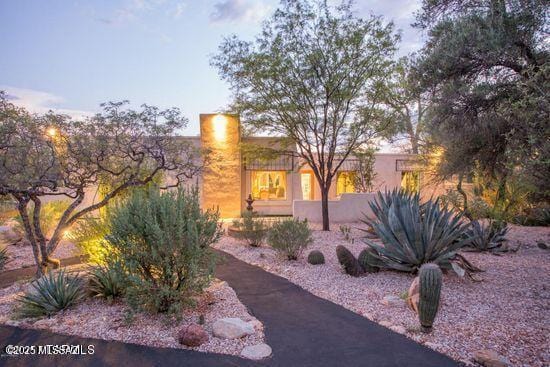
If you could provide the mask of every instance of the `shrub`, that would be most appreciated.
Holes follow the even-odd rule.
[[[403,194],[398,191],[394,191],[383,194],[379,193],[377,199],[370,203],[375,219],[366,218],[365,222],[371,226],[382,241],[383,246],[368,239],[364,240],[372,250],[373,257],[379,261],[380,267],[407,272],[416,272],[422,264],[432,262],[444,269],[454,269],[459,275],[470,274],[479,270],[456,252],[473,240],[464,236],[470,224],[464,222],[461,214],[457,214],[440,205],[438,200],[430,200],[420,205],[419,195]]]
[[[323,254],[322,252],[317,250],[314,250],[310,252],[307,259],[308,263],[312,264],[313,265],[323,264],[325,263],[325,259]]]
[[[522,213],[517,215],[513,218],[513,222],[520,225],[529,226],[550,226],[550,207],[539,206],[541,207],[536,207],[527,209]]]
[[[0,271],[2,271],[5,267],[6,265],[9,261],[9,256],[6,247],[2,247],[1,249],[0,247]]]
[[[343,237],[347,242],[354,243],[354,239],[351,236],[351,227],[347,225],[340,225],[339,227],[340,233],[341,233]]]
[[[258,247],[262,245],[265,241],[266,235],[267,237],[268,227],[265,221],[259,217],[257,213],[250,211],[246,211],[242,216],[242,221],[233,223],[239,230],[239,237],[245,240],[247,244],[254,247]]]
[[[18,298],[18,305],[16,312],[19,317],[33,317],[50,316],[75,304],[84,297],[82,281],[78,276],[68,274],[63,270],[58,271],[52,271],[34,281],[30,285],[30,289],[22,296]]]
[[[301,221],[298,219],[287,219],[275,223],[268,232],[267,239],[268,244],[288,260],[296,260],[305,248],[307,248],[312,242],[311,231],[309,228],[307,220]]]
[[[487,224],[483,224],[478,221],[473,221],[465,236],[471,239],[471,242],[467,246],[472,250],[482,252],[489,251],[495,253],[508,251],[510,249],[505,245],[506,239],[506,235],[508,231],[508,225],[504,222],[489,220]]]
[[[89,216],[77,222],[77,224],[72,229],[68,238],[74,243],[76,244],[82,254],[87,256],[88,262],[95,264],[104,264],[108,256],[113,250],[106,238],[110,230],[109,214],[111,210],[104,208],[104,214],[97,218]]]
[[[339,244],[336,248],[336,254],[339,262],[343,268],[346,274],[356,277],[363,274],[363,270],[360,265],[358,261],[352,253],[345,247]]]
[[[419,319],[423,330],[427,332],[431,330],[434,321],[438,311],[442,284],[442,273],[440,268],[436,264],[428,263],[421,266],[419,272],[419,290],[418,313]]]
[[[102,265],[98,265],[90,268],[88,283],[88,292],[94,297],[104,298],[111,301],[123,294],[123,287],[122,280],[119,274],[111,268]]]
[[[210,281],[214,266],[215,259],[209,246],[218,240],[221,235],[218,212],[210,210],[202,211],[199,205],[198,189],[161,192],[156,186],[140,190],[134,190],[125,202],[115,206],[111,212],[109,220],[110,235],[105,236],[111,250],[106,260],[106,265],[114,270],[123,279],[125,298],[133,311],[141,310],[176,313],[186,304],[192,303],[193,296],[202,291]]]
[[[380,271],[379,262],[376,257],[372,254],[372,249],[368,248],[361,251],[358,257],[359,266],[360,265],[364,272],[369,273],[374,273]]]

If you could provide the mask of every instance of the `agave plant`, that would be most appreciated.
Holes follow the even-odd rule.
[[[111,301],[115,298],[121,296],[123,289],[122,280],[119,274],[109,267],[103,265],[99,265],[91,268],[89,273],[88,290],[92,296],[104,298]]]
[[[52,271],[31,283],[30,288],[25,294],[18,298],[18,307],[17,312],[20,317],[33,317],[50,316],[75,304],[83,298],[84,294],[81,279],[77,276],[68,274],[63,270],[55,272]]]
[[[495,221],[489,220],[487,224],[483,224],[478,221],[473,221],[470,228],[464,235],[472,239],[468,246],[468,250],[481,252],[488,251],[494,253],[506,252],[511,250],[506,244],[506,235],[509,229],[505,222]]]
[[[365,218],[364,222],[373,228],[383,245],[367,239],[363,240],[372,250],[372,257],[378,267],[408,272],[416,272],[423,263],[435,263],[443,269],[452,269],[460,275],[469,274],[480,270],[471,264],[463,257],[457,251],[470,243],[472,239],[464,236],[470,224],[463,220],[462,215],[441,206],[438,200],[430,200],[422,204],[418,194],[411,194],[396,190],[383,194],[379,193],[377,200],[369,203],[376,219]]]

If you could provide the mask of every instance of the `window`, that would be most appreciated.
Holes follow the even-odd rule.
[[[302,194],[303,200],[313,200],[313,173],[309,172],[304,172],[306,173],[301,173],[301,182]]]
[[[352,193],[356,192],[355,188],[356,172],[354,171],[343,171],[338,173],[337,180],[337,197],[344,193]]]
[[[286,171],[251,171],[251,190],[253,199],[258,200],[286,200]]]
[[[415,171],[403,171],[401,177],[401,188],[409,192],[419,192],[420,188],[420,173]]]

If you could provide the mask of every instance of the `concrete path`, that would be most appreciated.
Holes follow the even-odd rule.
[[[43,331],[27,330],[4,326],[0,327],[0,344],[23,344],[27,345],[64,344],[95,345],[94,356],[58,357],[54,360],[48,357],[37,357],[0,358],[0,366],[61,366],[65,365],[94,366],[249,366],[322,367],[345,366],[399,367],[437,367],[458,366],[451,359],[335,304],[315,296],[284,279],[241,261],[227,254],[223,254],[223,263],[217,267],[216,276],[228,282],[243,303],[249,308],[249,312],[264,323],[267,343],[273,348],[274,356],[260,363],[224,355],[208,354],[184,350],[153,348],[121,343],[58,335]]]

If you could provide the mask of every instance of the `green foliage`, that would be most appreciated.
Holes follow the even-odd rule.
[[[308,263],[312,264],[313,265],[323,264],[325,263],[325,259],[323,254],[321,251],[317,250],[312,250],[308,255],[307,259]]]
[[[426,263],[421,266],[419,272],[419,291],[418,314],[421,326],[425,331],[429,331],[432,327],[439,308],[440,297],[442,284],[442,271],[438,265],[431,263]]]
[[[265,220],[261,219],[257,212],[245,211],[242,216],[242,221],[238,221],[234,223],[234,226],[239,229],[238,236],[246,241],[248,245],[254,247],[258,247],[262,245],[265,241],[267,234],[269,228]]]
[[[340,233],[341,233],[345,240],[353,244],[354,240],[351,236],[351,227],[348,225],[340,225],[339,228]]]
[[[94,297],[99,297],[111,301],[123,295],[123,280],[120,275],[113,269],[103,265],[92,266],[89,272],[88,285],[88,292]]]
[[[110,212],[110,233],[105,237],[111,249],[106,260],[106,265],[117,273],[123,280],[126,300],[133,310],[141,310],[176,313],[186,304],[192,303],[192,297],[203,290],[211,280],[215,259],[209,246],[218,240],[221,235],[218,212],[208,210],[203,212],[199,206],[199,195],[197,189],[161,192],[157,187],[133,191],[125,202],[118,205]]]
[[[0,250],[0,271],[2,271],[5,267],[6,265],[9,261],[9,256],[6,247],[1,247]]]
[[[64,270],[50,272],[44,276],[33,281],[30,285],[30,289],[17,300],[18,304],[16,311],[17,315],[22,318],[35,317],[50,316],[75,304],[84,298],[84,294],[82,281],[78,276],[67,274]]]
[[[286,219],[273,224],[267,235],[267,242],[272,247],[280,254],[289,260],[296,260],[305,248],[307,248],[313,241],[307,220],[302,221],[296,218],[291,219]]]
[[[104,264],[113,250],[105,237],[110,233],[110,212],[108,208],[104,208],[103,214],[98,217],[87,216],[78,222],[71,231],[68,237],[72,242],[76,244],[82,254],[87,256],[88,262],[95,264]]]
[[[462,276],[464,269],[469,274],[477,269],[456,252],[463,247],[469,244],[473,239],[463,237],[470,224],[464,222],[461,214],[456,214],[452,211],[441,207],[438,200],[430,200],[421,204],[418,194],[409,194],[398,191],[379,193],[377,199],[369,204],[376,219],[367,218],[364,222],[372,227],[383,243],[383,246],[368,239],[364,240],[372,250],[372,256],[380,261],[380,267],[408,272],[416,272],[422,264],[430,262],[434,263],[445,269],[453,269]]]
[[[490,220],[485,224],[483,224],[478,221],[472,221],[471,226],[464,235],[472,240],[468,246],[471,250],[482,252],[488,251],[494,253],[505,252],[509,250],[505,243],[506,243],[506,235],[509,229],[506,223],[504,222]]]
[[[526,209],[523,213],[517,215],[511,220],[517,224],[527,226],[550,226],[550,207],[540,206]]]
[[[353,182],[356,192],[363,193],[373,192],[374,188],[374,181],[377,175],[374,169],[374,165],[376,160],[375,154],[377,149],[370,147],[365,148],[358,148],[353,151],[353,155],[356,159],[355,168],[356,173],[353,177]]]
[[[379,261],[372,253],[372,249],[368,248],[361,251],[358,257],[359,266],[360,265],[364,272],[369,273],[374,273],[379,271],[380,269],[379,265]]]
[[[347,274],[355,277],[359,276],[363,274],[363,270],[358,261],[352,253],[344,246],[338,245],[336,248],[336,252],[337,258],[342,267]]]

